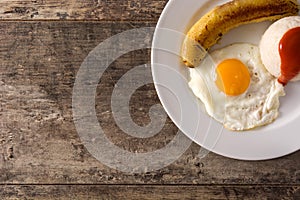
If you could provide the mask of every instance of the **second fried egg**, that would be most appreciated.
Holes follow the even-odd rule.
[[[270,74],[265,68],[261,61],[259,50],[257,46],[246,43],[240,43],[231,45],[213,52],[203,61],[201,65],[195,68],[190,68],[190,78],[189,86],[193,92],[203,103],[208,114],[220,122],[227,128],[231,130],[241,131],[268,124],[272,122],[278,117],[279,111],[279,97],[285,95],[284,89],[282,85],[278,83],[277,79]]]

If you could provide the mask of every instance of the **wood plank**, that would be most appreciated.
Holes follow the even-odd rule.
[[[269,199],[300,199],[300,186],[222,186],[217,186],[213,187],[209,186],[150,186],[140,185],[142,186],[122,185],[45,185],[41,186],[37,185],[15,185],[13,186],[0,186],[0,196],[5,199],[26,199],[30,198],[39,199],[112,199],[136,199],[138,200],[143,199],[147,200],[154,199],[199,199],[203,200],[208,199],[212,200],[233,199],[253,200],[258,199],[262,200]]]
[[[141,174],[127,174],[109,168],[98,161],[89,154],[80,140],[75,129],[72,114],[72,90],[77,71],[88,53],[102,41],[116,34],[128,29],[155,25],[154,23],[138,22],[59,22],[0,22],[0,69],[1,73],[0,82],[0,110],[0,183],[57,184],[61,183],[120,184],[262,184],[300,184],[300,151],[282,158],[267,161],[255,162],[248,162],[229,159],[211,153],[203,159],[198,158],[199,146],[193,144],[180,159],[171,165],[157,171]],[[115,84],[124,73],[136,66],[150,61],[150,52],[146,49],[128,53],[122,56],[110,66],[103,76],[97,90],[97,114],[108,138],[122,148],[132,152],[139,151],[148,152],[162,147],[173,139],[178,129],[169,119],[160,134],[148,139],[137,139],[127,135],[115,125],[110,106],[110,97]],[[131,115],[138,123],[149,122],[148,111],[153,104],[159,103],[153,84],[140,88],[131,100]],[[151,41],[151,34],[145,40]]]
[[[136,0],[132,1],[126,0],[122,1],[114,0],[97,1],[91,0],[67,0],[65,1],[55,0],[0,0],[0,19],[19,20],[38,20],[80,20],[119,20],[142,21],[146,20],[149,21],[156,21],[168,0],[154,0],[150,1],[144,0]]]

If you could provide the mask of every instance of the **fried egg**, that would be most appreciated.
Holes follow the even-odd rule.
[[[254,45],[246,43],[240,43],[238,44],[233,44],[222,49],[216,50],[204,59],[200,66],[189,69],[190,77],[189,86],[196,97],[203,103],[207,113],[212,117],[224,125],[228,129],[237,131],[246,130],[271,123],[279,116],[279,97],[285,95],[284,88],[266,69],[262,63],[258,47]]]

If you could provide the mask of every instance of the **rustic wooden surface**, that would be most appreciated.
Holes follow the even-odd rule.
[[[156,21],[168,0],[154,0],[150,1],[144,0],[131,0],[133,1],[125,0],[124,1],[118,0],[62,0],[64,1],[56,0],[0,0],[0,19],[30,20],[64,20],[68,19],[75,20],[97,20],[112,21],[116,20],[129,21]]]
[[[300,151],[278,159],[255,162],[247,162],[230,159],[211,153],[201,160],[197,157],[200,147],[194,143],[175,163],[158,171],[141,174],[126,174],[106,167],[89,154],[80,140],[74,126],[72,115],[72,90],[76,74],[81,64],[90,51],[107,38],[123,31],[141,27],[154,26],[167,0],[146,1],[142,0],[127,1],[115,0],[98,1],[90,0],[86,1],[30,0],[22,1],[1,0],[0,5],[0,127],[0,199],[122,199],[126,198],[139,199],[300,199]],[[101,79],[97,89],[97,115],[106,134],[115,144],[129,151],[149,151],[160,148],[170,141],[178,131],[169,119],[160,134],[148,139],[135,139],[122,132],[115,124],[110,107],[110,98],[114,85],[120,77],[134,66],[150,62],[149,48],[128,53],[122,56],[110,66]],[[131,113],[135,122],[141,125],[149,124],[148,109],[159,102],[152,84],[139,88],[131,100]]]

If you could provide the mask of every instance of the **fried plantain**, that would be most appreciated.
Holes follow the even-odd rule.
[[[277,20],[287,16],[298,15],[299,8],[297,0],[234,0],[216,7],[197,21],[188,32],[183,43],[181,54],[184,63],[189,67],[194,67],[199,65],[201,61],[205,56],[210,47],[217,43],[222,36],[230,30],[241,25],[246,24],[265,21],[266,20]]]

